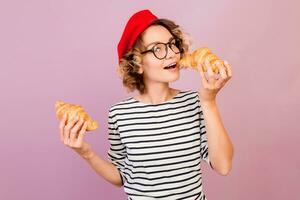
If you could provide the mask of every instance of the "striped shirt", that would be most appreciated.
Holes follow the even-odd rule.
[[[125,192],[128,196],[128,200],[147,200],[160,199],[171,200],[175,199],[194,200],[205,200],[206,198],[203,190],[202,179],[201,160],[204,160],[213,170],[208,154],[208,145],[202,109],[199,102],[198,91],[190,90],[185,91],[181,91],[175,96],[171,100],[158,104],[143,103],[131,97],[115,104],[109,108],[108,127],[109,133],[108,138],[110,147],[107,153],[109,159],[117,168],[120,174]]]

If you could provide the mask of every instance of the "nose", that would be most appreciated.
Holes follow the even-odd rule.
[[[166,57],[167,59],[172,58],[176,55],[175,54],[171,48],[170,48],[169,44],[165,46],[167,46],[167,56]]]

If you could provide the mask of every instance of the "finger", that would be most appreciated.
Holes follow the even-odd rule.
[[[70,133],[70,138],[72,144],[73,140],[74,142],[76,138],[78,134],[78,133],[82,126],[84,122],[83,118],[80,118],[80,119],[76,124],[71,130]]]
[[[220,74],[223,79],[226,79],[227,77],[226,70],[224,66],[220,63],[219,62],[217,63],[219,70]]]
[[[85,136],[86,130],[88,123],[89,122],[85,121],[78,135],[78,140],[83,140],[84,136]]]
[[[217,80],[216,85],[217,88],[219,88],[223,87],[227,80],[228,80],[227,77],[225,69],[222,65],[222,68],[220,65],[220,71],[221,77]]]
[[[208,82],[215,82],[214,73],[212,69],[212,67],[209,61],[208,56],[205,60],[205,66],[207,70],[208,76]]]
[[[66,118],[67,114],[65,112],[63,116],[63,117],[60,122],[59,126],[60,138],[63,143],[63,139],[64,127],[66,124]]]
[[[64,142],[67,146],[69,144],[70,134],[70,130],[78,120],[80,118],[76,117],[74,118],[69,122],[68,123],[64,128]]]
[[[213,66],[213,72],[217,71],[218,72],[214,73],[214,77],[217,81],[221,76],[220,71],[220,66],[218,61],[215,61],[212,66]]]
[[[197,65],[198,69],[198,70],[200,74],[202,84],[204,87],[207,83],[207,80],[204,73],[203,67],[201,63],[199,63],[198,67]]]
[[[227,61],[225,59],[224,64],[226,66],[228,77],[231,78],[232,76],[232,72],[231,67]]]

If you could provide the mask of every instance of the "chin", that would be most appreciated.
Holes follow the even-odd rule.
[[[177,81],[180,77],[180,73],[177,73],[173,75],[168,77],[167,83],[168,82],[173,82]]]

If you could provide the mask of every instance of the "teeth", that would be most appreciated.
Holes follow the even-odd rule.
[[[176,67],[176,63],[174,63],[169,65],[165,67],[163,68],[166,69],[167,69]]]
[[[177,65],[175,64],[177,63],[173,63],[169,65],[167,66],[170,66]]]

